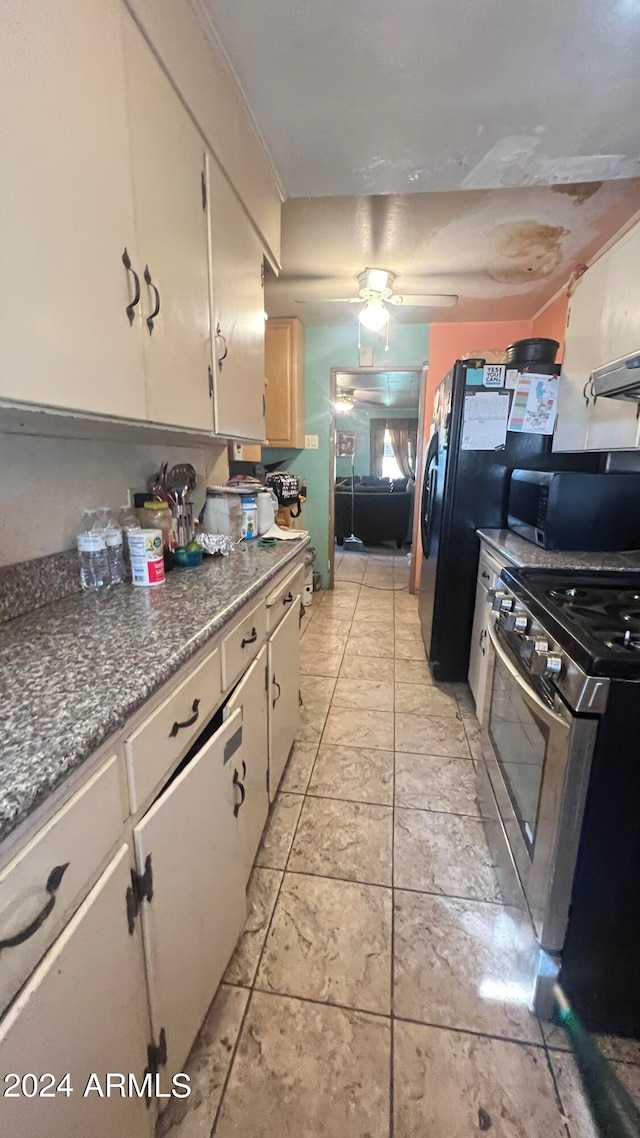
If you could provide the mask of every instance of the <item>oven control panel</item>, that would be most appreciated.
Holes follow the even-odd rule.
[[[518,655],[527,669],[532,675],[547,679],[559,677],[562,673],[565,666],[564,654],[561,648],[551,640],[526,609],[500,581],[496,588],[489,590],[487,599],[496,615],[495,622],[497,629],[501,631],[514,652]]]

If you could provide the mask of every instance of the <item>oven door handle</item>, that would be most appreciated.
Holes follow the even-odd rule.
[[[566,730],[568,725],[564,716],[552,710],[537,694],[509,658],[504,649],[498,640],[494,630],[495,626],[489,623],[489,634],[492,646],[498,658],[516,684],[520,689],[524,699],[534,707],[547,722],[562,727]]]

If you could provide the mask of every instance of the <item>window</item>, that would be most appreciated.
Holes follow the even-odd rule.
[[[402,478],[402,474],[395,458],[390,438],[389,431],[385,429],[384,438],[384,447],[382,465],[382,476],[392,480]]]

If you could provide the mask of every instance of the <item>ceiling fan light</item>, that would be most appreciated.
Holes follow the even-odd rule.
[[[382,330],[389,320],[389,312],[385,305],[380,301],[367,301],[360,312],[358,318],[362,325],[371,331],[378,332]]]
[[[366,269],[364,275],[366,279],[366,286],[370,291],[383,293],[390,285],[389,277],[393,281],[393,276],[387,270],[377,269]]]
[[[338,394],[334,403],[335,409],[341,412],[348,412],[352,410],[354,405],[352,398],[347,394]]]

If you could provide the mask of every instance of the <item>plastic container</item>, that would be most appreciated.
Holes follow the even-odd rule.
[[[170,552],[177,546],[175,523],[169,504],[164,501],[148,500],[138,511],[138,516],[141,521],[143,529],[159,529],[162,533],[163,548]]]
[[[242,517],[241,520],[241,534],[243,539],[252,540],[258,536],[258,514],[256,497],[242,495],[241,500]]]
[[[150,586],[163,583],[165,579],[165,573],[163,553],[163,532],[158,529],[142,529],[138,531],[130,531],[129,536],[131,574],[132,584],[140,586]]]
[[[174,552],[174,556],[176,565],[182,568],[195,567],[201,564],[203,557],[203,550],[188,550],[183,547],[178,547]]]
[[[264,490],[257,493],[257,514],[258,534],[262,536],[271,528],[274,523],[278,507],[278,502],[274,493],[269,490]]]
[[[123,530],[119,527],[114,527],[105,531],[105,537],[110,581],[111,585],[121,584],[126,582],[128,575],[124,553],[123,538]]]
[[[527,338],[515,342],[508,346],[505,353],[506,366],[517,364],[531,364],[535,363],[546,364],[554,364],[560,346],[558,342],[549,338]]]
[[[240,496],[211,488],[207,488],[205,505],[201,516],[201,520],[204,530],[209,533],[223,535],[231,537],[233,541],[239,541],[242,536],[242,506]]]

